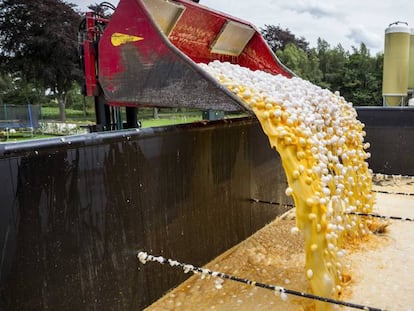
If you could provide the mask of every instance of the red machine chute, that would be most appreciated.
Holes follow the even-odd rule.
[[[279,62],[255,27],[244,21],[210,9],[194,2],[185,0],[121,0],[102,33],[89,34],[89,46],[92,37],[99,43],[97,51],[91,53],[90,49],[85,49],[85,64],[90,64],[86,70],[86,85],[87,95],[94,96],[100,95],[111,106],[185,107],[231,111],[246,110],[239,99],[218,83],[207,73],[199,67],[196,63],[206,63],[216,60],[231,62],[255,70],[260,70],[289,77],[293,74]],[[90,68],[91,63],[96,63],[96,71]],[[96,73],[96,84],[94,77],[87,77]]]

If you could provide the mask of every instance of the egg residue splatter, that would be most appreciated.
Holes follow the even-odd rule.
[[[367,233],[364,222],[356,216],[348,213],[355,212],[370,213],[375,199],[372,194],[372,173],[366,161],[371,155],[366,150],[370,144],[364,142],[364,125],[357,118],[357,113],[350,103],[337,93],[319,87],[298,77],[288,78],[281,75],[274,75],[261,71],[255,71],[233,64],[215,61],[199,65],[214,77],[224,86],[239,97],[246,106],[255,113],[271,145],[279,152],[289,186],[284,193],[293,197],[296,207],[296,216],[297,228],[291,229],[294,234],[298,229],[303,233],[306,250],[306,274],[314,294],[325,297],[338,298],[342,287],[343,265],[341,261],[345,253],[342,247],[345,236],[357,237]],[[331,310],[333,306],[318,301],[317,310]]]

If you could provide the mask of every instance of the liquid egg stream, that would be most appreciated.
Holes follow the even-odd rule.
[[[354,215],[349,215],[350,212],[371,213],[374,200],[372,193],[372,172],[368,167],[366,160],[370,155],[365,149],[369,148],[369,144],[364,142],[364,126],[357,118],[356,112],[352,105],[337,93],[332,93],[298,77],[288,78],[281,75],[274,75],[261,71],[253,71],[235,64],[216,62],[199,65],[214,77],[223,85],[243,100],[247,107],[255,113],[271,144],[279,153],[289,186],[286,190],[286,194],[293,197],[296,208],[296,220],[297,228],[292,228],[292,234],[300,230],[303,234],[306,250],[306,276],[309,280],[313,293],[320,296],[339,299],[346,273],[341,258],[346,253],[343,248],[344,238],[349,243],[367,233],[367,229],[361,219]],[[333,305],[317,301],[317,311],[333,310]]]

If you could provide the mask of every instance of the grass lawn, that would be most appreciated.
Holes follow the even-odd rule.
[[[140,108],[138,114],[138,118],[144,128],[171,125],[194,122],[202,120],[201,111],[190,111],[174,113],[169,110],[165,109],[165,111],[160,110],[158,114],[159,118],[154,120],[151,108]],[[87,116],[84,116],[84,111],[66,108],[66,121],[72,123],[79,123],[90,124],[95,121],[95,113],[93,109],[87,111]],[[59,120],[59,107],[41,107],[41,118],[44,120]]]
[[[142,126],[143,128],[154,127],[172,125],[201,121],[202,120],[201,113],[200,116],[184,116],[173,118],[163,118],[161,117],[157,119],[141,119]]]
[[[28,134],[24,135],[18,132],[15,134],[9,134],[9,138],[7,140],[7,137],[0,137],[0,143],[9,143],[21,141],[39,139],[50,138],[55,137],[59,137],[55,135],[42,134],[40,133],[35,134],[32,136]]]
[[[95,120],[95,114],[94,110],[87,110],[86,115],[87,116],[85,116],[83,111],[69,108],[66,108],[65,111],[67,120],[79,121],[80,120],[86,120],[91,121]],[[59,108],[57,107],[41,107],[41,119],[54,120],[58,120],[59,118]]]
[[[142,123],[142,127],[149,127],[170,125],[200,121],[202,118],[201,111],[190,111],[173,113],[170,110],[164,109],[165,111],[160,110],[158,114],[159,118],[154,120],[151,108],[139,108],[138,118]],[[88,124],[95,121],[95,114],[94,110],[87,110],[86,116],[84,116],[84,111],[66,108],[66,121],[73,123],[82,123],[84,122]],[[59,120],[59,107],[41,107],[41,120]]]
[[[152,109],[148,108],[140,108],[138,114],[138,118],[142,125],[142,128],[158,127],[163,126],[174,125],[202,121],[202,115],[201,111],[193,110],[187,110],[178,112],[174,112],[168,109],[160,110],[158,114],[158,118],[154,120],[152,113]],[[71,123],[78,124],[78,126],[95,124],[95,115],[94,111],[87,111],[87,115],[85,118],[84,111],[67,108],[66,111],[67,123]],[[37,132],[32,136],[28,133],[18,131],[15,133],[9,133],[9,137],[8,140],[4,132],[0,133],[0,142],[14,142],[27,140],[57,137],[57,135],[44,134]],[[41,117],[40,121],[50,121],[59,119],[59,111],[58,107],[41,107]],[[243,116],[243,113],[238,115],[228,115],[227,118]]]

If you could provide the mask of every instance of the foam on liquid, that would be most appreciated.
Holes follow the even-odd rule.
[[[342,248],[344,237],[357,237],[367,233],[366,227],[357,216],[349,215],[348,212],[371,212],[374,199],[371,192],[372,182],[372,172],[368,167],[366,160],[371,155],[365,151],[370,145],[364,142],[363,124],[356,118],[357,114],[351,103],[345,101],[343,97],[296,77],[290,79],[280,75],[275,76],[261,71],[253,71],[237,65],[215,61],[207,65],[199,65],[235,94],[255,113],[272,146],[276,148],[281,158],[289,186],[285,194],[293,196],[296,207],[296,218],[297,228],[293,228],[292,232],[301,230],[304,236],[306,251],[306,263],[305,272],[314,294],[326,297],[339,298],[345,272],[341,258],[346,253]],[[331,310],[334,306],[317,301],[317,310]]]

